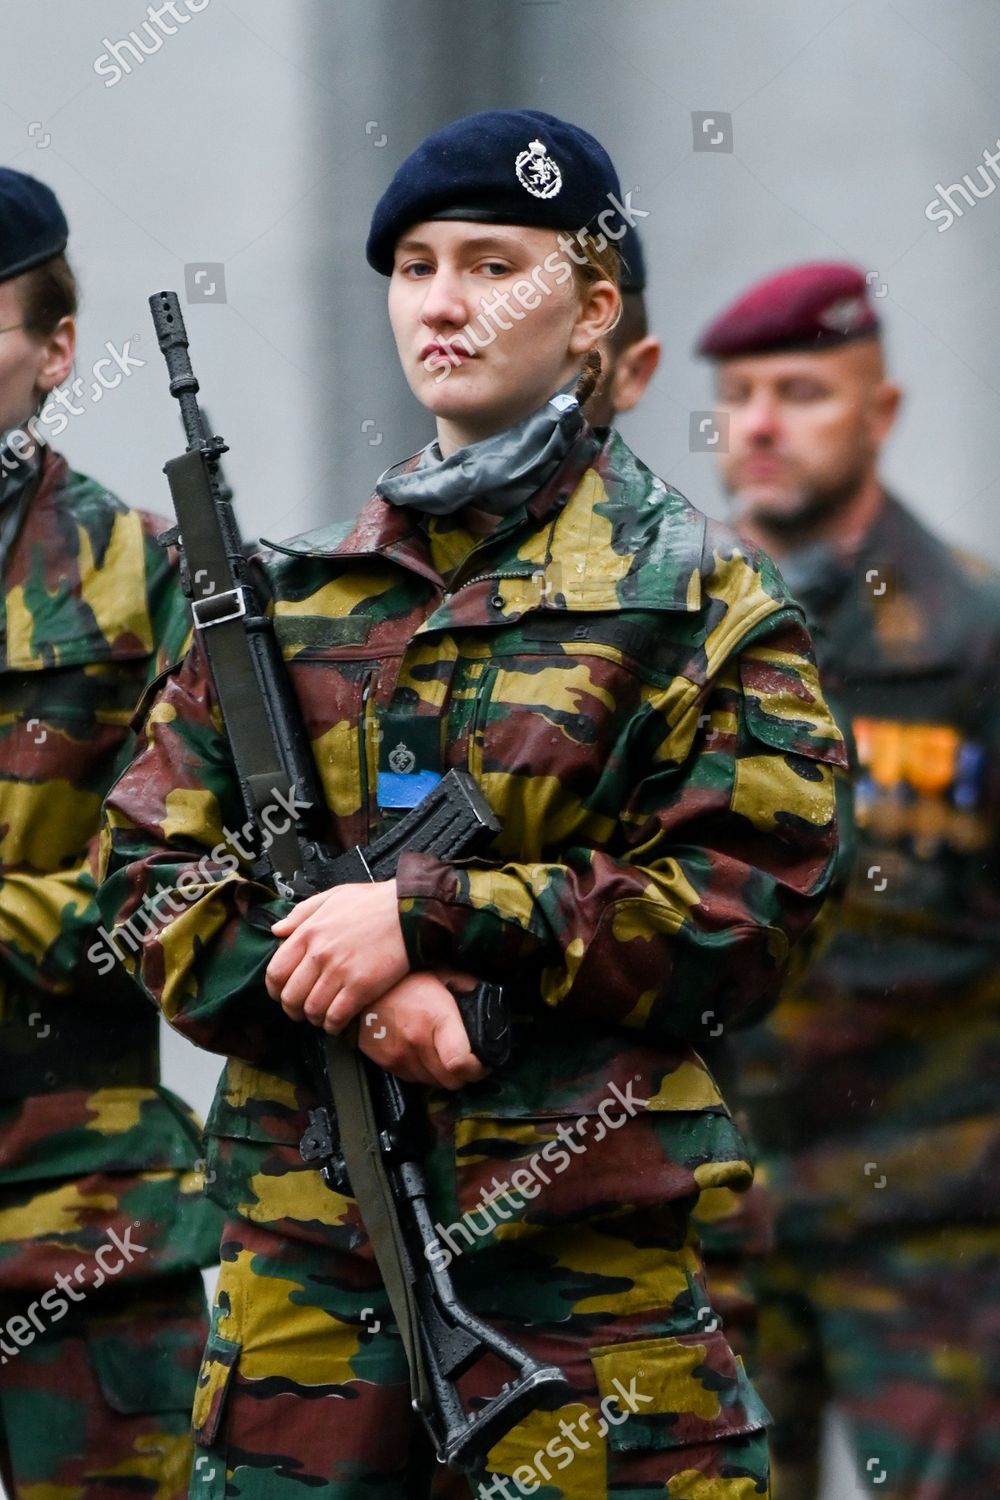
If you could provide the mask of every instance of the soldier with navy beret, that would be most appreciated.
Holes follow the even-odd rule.
[[[241,869],[215,877],[147,936],[132,968],[174,1026],[228,1060],[208,1129],[214,1195],[227,1212],[219,1285],[194,1414],[200,1464],[219,1478],[214,1495],[365,1497],[696,1495],[745,1500],[769,1494],[765,1411],[727,1341],[706,1289],[690,1210],[702,1187],[749,1184],[747,1150],[699,1050],[709,1011],[724,1023],[775,996],[790,947],[820,906],[836,854],[835,782],[846,757],[821,694],[801,613],[768,560],[707,519],[639,462],[614,430],[592,429],[580,410],[600,374],[599,347],[620,314],[620,251],[629,213],[608,155],[587,131],[538,111],[493,111],[446,126],[402,164],[373,215],[368,258],[388,280],[389,314],[404,375],[436,427],[424,449],[380,475],[357,520],[278,543],[267,564],[278,635],[306,718],[335,848],[367,843],[452,767],[476,778],[502,827],[480,858],[449,861],[408,849],[394,879],[336,888],[294,905]],[[364,1055],[417,1088],[433,1129],[426,1165],[435,1235],[426,1256],[450,1270],[467,1305],[565,1374],[572,1395],[557,1412],[534,1410],[494,1443],[481,1470],[466,1478],[435,1465],[410,1403],[406,1361],[358,1202],[326,1186],[299,1146],[318,1096],[303,1060],[302,1028],[339,1030],[355,1016]],[[143,749],[108,799],[104,914],[123,928],[141,895],[170,888],[210,852],[237,812],[239,789],[198,645],[151,706]],[[452,973],[502,982],[512,1010],[513,1051],[490,1073],[473,1053],[446,978]],[[474,1366],[460,1381],[467,1402],[495,1395],[507,1371]]]
[[[100,802],[132,749],[130,719],[148,682],[183,646],[187,610],[172,563],[154,539],[163,522],[125,505],[92,479],[73,471],[46,441],[69,424],[59,388],[71,373],[75,348],[76,284],[66,256],[68,223],[52,190],[26,174],[5,167],[0,170],[0,1053],[0,1472],[9,1500],[118,1493],[181,1500],[193,1457],[188,1415],[207,1321],[200,1267],[213,1262],[218,1230],[216,1211],[200,1192],[198,1122],[159,1082],[157,1015],[135,991],[100,938],[95,892]]]
[[[829,945],[763,1026],[739,1037],[743,1087],[777,1204],[777,1251],[761,1283],[762,1383],[775,1418],[776,1493],[784,1500],[816,1500],[822,1408],[831,1399],[845,1416],[859,1474],[899,1500],[983,1500],[1000,1492],[996,1437],[1000,1400],[995,1319],[1000,1300],[1000,694],[1000,580],[991,566],[944,543],[884,484],[879,462],[902,396],[886,370],[881,324],[888,293],[872,273],[835,261],[789,267],[754,285],[720,313],[702,334],[698,351],[713,362],[722,446],[719,463],[738,530],[773,553],[813,628],[825,688],[850,719],[857,754],[855,870]]]

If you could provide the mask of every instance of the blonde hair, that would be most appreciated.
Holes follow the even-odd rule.
[[[587,229],[578,232],[574,237],[584,257],[583,263],[572,257],[574,282],[581,297],[598,281],[606,280],[612,282],[619,294],[618,312],[615,321],[605,333],[610,334],[622,318],[621,277],[622,260],[617,246],[601,235],[602,245]],[[595,347],[585,356],[575,393],[581,408],[593,393],[600,378],[602,363],[599,351]]]

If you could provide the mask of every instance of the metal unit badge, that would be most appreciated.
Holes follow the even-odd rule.
[[[535,139],[516,158],[515,167],[518,179],[527,192],[539,199],[549,199],[557,195],[562,185],[562,176],[558,166],[541,141]]]
[[[389,767],[393,772],[405,774],[411,773],[416,767],[416,755],[401,741],[389,754],[388,759]]]

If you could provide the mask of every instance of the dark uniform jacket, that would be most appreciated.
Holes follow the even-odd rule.
[[[1000,999],[1000,579],[949,548],[890,497],[854,564],[806,605],[814,627],[824,686],[851,720],[859,762],[856,797],[858,851],[848,897],[832,943],[764,1028],[740,1038],[746,1089],[781,1211],[780,1234],[786,1240],[848,1235],[876,1226],[996,1219],[1000,1178],[998,1003]]]

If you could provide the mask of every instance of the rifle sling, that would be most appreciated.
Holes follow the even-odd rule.
[[[409,1366],[412,1397],[426,1411],[430,1404],[430,1391],[418,1333],[419,1313],[407,1268],[408,1259],[399,1218],[380,1149],[379,1132],[363,1056],[352,1043],[353,1038],[324,1037],[328,1075],[341,1145],[351,1185],[400,1333]],[[253,802],[255,818],[274,798],[274,787],[291,790],[273,733],[262,733],[262,717],[270,731],[273,725],[243,615],[204,626],[198,631],[228,734],[237,774]],[[214,504],[205,504],[206,479],[201,453],[192,450],[166,465],[190,578],[195,581],[204,569],[218,594],[218,579],[231,589],[235,579]],[[290,878],[303,864],[294,827],[275,836],[268,855],[275,869]]]
[[[419,1333],[420,1318],[409,1268],[410,1259],[380,1145],[380,1136],[363,1054],[355,1047],[356,1022],[338,1037],[324,1035],[327,1069],[339,1127],[340,1145],[351,1186],[372,1246],[404,1348],[410,1373],[411,1397],[418,1410],[429,1411],[432,1395],[425,1367]]]
[[[275,790],[292,791],[273,733],[262,733],[262,721],[272,732],[273,723],[242,614],[203,626],[196,631],[209,666],[241,786],[253,802],[252,815],[259,828],[263,809],[276,803]],[[236,579],[200,452],[194,449],[165,465],[177,517],[179,533],[192,589],[203,574],[208,577],[216,596],[234,589]],[[268,854],[275,869],[289,880],[302,863],[295,828],[274,837]],[[197,602],[204,603],[212,595],[201,595]]]

